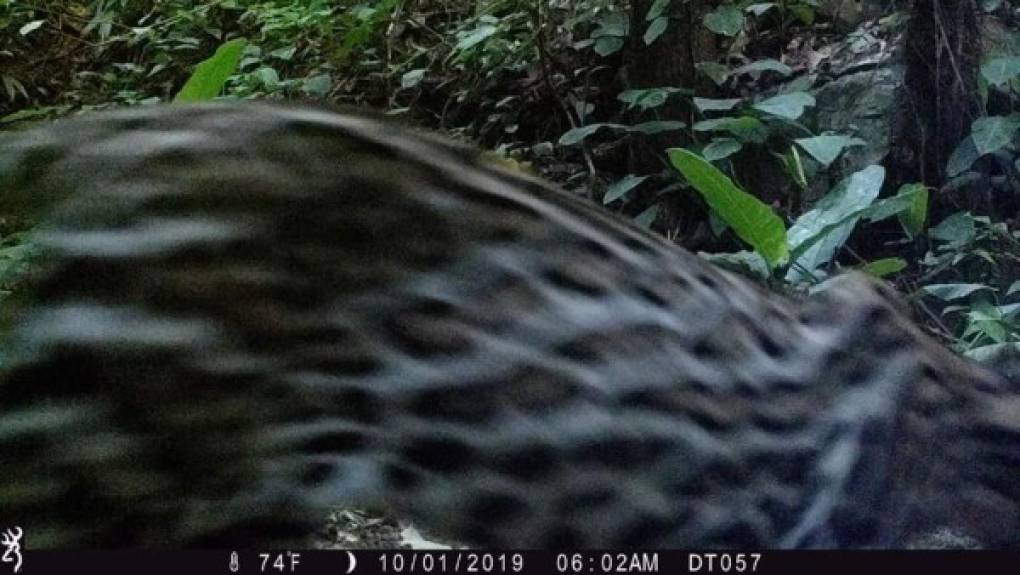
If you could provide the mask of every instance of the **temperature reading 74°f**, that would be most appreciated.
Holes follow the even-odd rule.
[[[300,553],[287,551],[282,553],[260,553],[259,556],[261,560],[260,571],[262,573],[272,572],[283,573],[294,573],[300,562]]]

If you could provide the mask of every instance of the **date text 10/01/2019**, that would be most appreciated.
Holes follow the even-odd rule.
[[[404,551],[384,553],[378,557],[378,567],[381,573],[390,574],[434,573],[438,574],[475,573],[489,574],[500,573],[519,573],[538,568],[544,572],[575,575],[654,573],[660,572],[659,554],[655,552],[572,552],[568,553],[530,552],[526,553],[514,552],[454,551],[436,552]],[[757,565],[762,555],[758,553],[688,553],[685,566],[688,573],[752,573],[757,571]],[[536,555],[541,556],[540,565],[536,563]]]

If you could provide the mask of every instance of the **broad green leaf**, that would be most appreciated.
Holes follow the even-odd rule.
[[[876,260],[863,265],[858,268],[859,270],[879,278],[898,273],[907,267],[907,262],[901,258],[894,257]]]
[[[1020,313],[1020,303],[1016,303],[1012,304],[1008,304],[994,307],[1003,318],[1011,319],[1019,313]]]
[[[840,154],[846,147],[855,146],[866,145],[865,141],[858,138],[841,135],[822,135],[809,138],[804,138],[796,139],[795,142],[813,158],[824,166],[829,166]]]
[[[806,92],[794,92],[774,96],[752,106],[756,109],[773,115],[792,120],[799,118],[804,112],[805,107],[815,105],[815,98]]]
[[[563,134],[558,141],[560,145],[574,145],[604,128],[608,129],[642,133],[650,135],[668,131],[678,130],[687,126],[682,121],[660,120],[641,123],[633,126],[611,123],[596,123],[572,129]]]
[[[633,220],[637,225],[645,229],[649,229],[654,222],[658,212],[658,204],[656,204],[643,211],[642,213],[634,217]]]
[[[326,97],[329,93],[332,87],[332,77],[328,74],[320,74],[304,79],[300,89],[306,94],[317,97]]]
[[[728,132],[744,142],[763,143],[767,140],[769,134],[768,129],[759,119],[749,116],[729,117],[709,119],[695,123],[693,127],[694,131],[705,131],[716,132],[723,131]]]
[[[738,98],[730,99],[713,99],[696,97],[693,98],[693,102],[699,112],[714,111],[726,111],[730,110],[742,102],[742,99]]]
[[[638,132],[650,135],[670,131],[680,130],[687,126],[685,123],[673,120],[655,120],[637,124],[627,129],[631,132]]]
[[[411,70],[402,75],[401,81],[401,87],[406,89],[415,87],[419,85],[424,77],[426,71],[423,67],[418,69]]]
[[[766,59],[747,64],[732,71],[731,74],[737,75],[747,73],[753,73],[769,71],[773,71],[785,76],[791,75],[793,71],[790,67],[774,59]]]
[[[929,199],[929,191],[927,187],[920,183],[902,185],[896,196],[905,197],[912,197],[911,206],[905,211],[900,213],[898,216],[901,223],[907,231],[909,236],[913,237],[918,235],[924,231],[924,226],[927,219]]]
[[[968,283],[951,283],[949,284],[930,284],[922,287],[921,291],[944,301],[951,301],[967,297],[976,292],[981,291],[992,291],[990,287],[982,284]]]
[[[961,246],[971,243],[976,238],[976,230],[975,221],[969,212],[958,212],[946,218],[936,226],[930,229],[929,236],[932,239],[947,242],[951,245]]]
[[[881,166],[871,165],[845,178],[832,190],[820,199],[811,210],[799,217],[790,229],[788,235],[792,263],[786,277],[789,282],[798,282],[808,278],[804,276],[830,261],[838,249],[843,245],[860,218],[877,197],[885,177],[885,171]]]
[[[1016,280],[1008,287],[1006,295],[1008,296],[1020,291],[1020,280]]]
[[[866,210],[862,216],[873,222],[877,222],[892,216],[897,216],[910,237],[914,237],[922,231],[927,216],[928,196],[928,189],[922,184],[916,183],[901,186],[896,195],[876,202]]]
[[[474,47],[496,33],[498,28],[492,25],[482,25],[469,32],[460,33],[460,38],[455,47],[458,51],[464,51]]]
[[[717,62],[700,62],[695,65],[695,68],[700,72],[712,80],[715,84],[720,86],[724,84],[730,73],[729,68],[722,64]]]
[[[609,185],[603,199],[603,204],[607,205],[621,198],[634,188],[644,181],[649,176],[636,176],[633,174],[627,174],[625,177]]]
[[[971,308],[966,311],[966,315],[969,321],[980,322],[997,322],[1002,320],[1003,316],[999,307],[992,305],[985,300],[980,300],[975,302]]]
[[[998,310],[985,301],[979,301],[974,303],[974,307],[965,314],[967,319],[967,326],[961,338],[968,339],[973,343],[984,340],[989,339],[996,343],[1005,343],[1009,332],[1005,325],[1002,317]]]
[[[650,45],[666,31],[668,24],[668,17],[659,17],[652,21],[646,30],[643,39],[645,45]]]
[[[658,107],[665,103],[671,95],[678,94],[689,93],[689,91],[681,88],[665,87],[657,87],[653,88],[637,89],[623,91],[617,97],[618,100],[627,104],[629,109],[637,107],[644,111],[650,109]]]
[[[591,37],[598,38],[609,36],[621,38],[627,36],[629,31],[629,16],[621,11],[606,13],[598,22],[598,27],[592,32]]]
[[[752,4],[746,7],[745,10],[750,13],[754,14],[756,16],[760,16],[766,12],[779,6],[776,3],[768,2],[766,3],[758,3]]]
[[[572,129],[564,133],[559,139],[558,143],[565,146],[574,145],[592,135],[602,128],[617,129],[627,129],[626,125],[607,123],[596,123]]]
[[[668,149],[669,160],[702,196],[714,212],[727,222],[737,235],[749,244],[766,259],[771,267],[781,264],[788,258],[786,231],[782,219],[767,205],[739,188],[720,170],[693,152],[682,148]]]
[[[1020,57],[1016,56],[1009,56],[990,59],[981,65],[981,74],[988,83],[997,86],[1002,86],[1010,81],[1020,75]]]
[[[716,138],[703,148],[702,155],[707,161],[717,161],[725,158],[741,150],[743,145],[737,140],[730,138]]]
[[[220,94],[227,80],[236,69],[247,43],[246,39],[234,39],[222,44],[211,57],[199,63],[191,76],[175,97],[173,102],[194,102],[211,100]]]
[[[946,172],[948,177],[954,177],[968,170],[980,155],[976,147],[974,140],[972,136],[968,136],[960,142],[947,161]]]
[[[735,36],[742,30],[744,22],[744,16],[740,9],[731,4],[724,4],[713,11],[705,15],[703,20],[705,27],[717,34],[731,37]]]
[[[767,280],[770,275],[770,266],[758,252],[743,250],[738,252],[728,253],[714,253],[698,252],[698,256],[722,268],[763,280]]]
[[[275,58],[285,61],[290,61],[293,57],[297,50],[297,47],[293,46],[288,46],[270,52],[268,56]]]
[[[253,72],[253,75],[260,80],[262,84],[268,88],[277,88],[280,84],[280,76],[274,68],[267,66],[263,66]]]
[[[600,56],[605,57],[613,54],[621,50],[625,44],[623,38],[612,36],[606,36],[597,39],[594,46],[594,51]]]
[[[1020,113],[1007,116],[995,116],[978,118],[972,125],[971,135],[977,152],[979,156],[994,152],[1008,145],[1012,140],[1016,132],[1020,127]]]
[[[662,16],[667,8],[669,7],[671,0],[655,0],[649,9],[645,20],[650,22]]]
[[[19,30],[19,34],[22,36],[26,36],[39,28],[45,23],[45,20],[35,20],[29,22],[22,26]]]

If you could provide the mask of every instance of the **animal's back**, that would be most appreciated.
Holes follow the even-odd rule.
[[[504,546],[891,546],[946,525],[994,546],[1019,541],[1020,401],[999,380],[929,342],[871,281],[852,277],[820,299],[797,303],[773,296],[566,194],[523,177],[490,169],[469,150],[358,117],[298,108],[232,105],[134,110],[72,121],[0,140],[0,193],[12,205],[40,194],[64,198],[37,239],[48,252],[10,340],[18,359],[0,385],[0,451],[7,461],[0,482],[0,518],[21,525],[34,544],[166,546],[284,540],[305,534],[330,503],[378,504],[463,542]]]

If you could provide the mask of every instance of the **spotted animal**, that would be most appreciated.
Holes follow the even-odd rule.
[[[12,319],[0,392],[0,523],[23,526],[27,545],[62,547],[177,547],[302,540],[332,503],[379,506],[443,536],[473,545],[508,547],[899,547],[944,528],[994,548],[1020,545],[1020,394],[1001,378],[940,348],[915,325],[888,286],[859,276],[844,276],[819,297],[795,301],[766,291],[581,200],[534,179],[492,167],[474,150],[357,115],[260,103],[147,108],[81,117],[0,139],[0,205],[7,213],[49,206],[33,240],[44,253]]]

